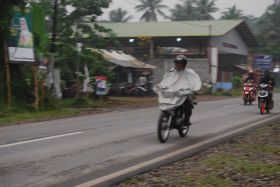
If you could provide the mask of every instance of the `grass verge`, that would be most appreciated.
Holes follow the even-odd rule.
[[[194,156],[174,163],[131,178],[115,186],[122,187],[159,186],[190,187],[236,187],[234,186],[249,187],[257,186],[262,187],[273,187],[279,186],[280,182],[280,138],[280,119],[276,122],[265,125],[265,126],[241,136],[236,137],[223,144],[209,149]]]

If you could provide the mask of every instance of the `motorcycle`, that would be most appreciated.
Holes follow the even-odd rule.
[[[270,101],[272,102],[269,102],[270,98],[269,100],[269,95],[271,91],[271,86],[267,85],[269,84],[262,83],[259,85],[258,96],[258,107],[260,111],[260,114],[264,114],[266,110],[267,113],[269,113],[271,109],[272,111],[273,105],[273,100]]]
[[[169,136],[171,130],[175,129],[177,130],[180,137],[185,137],[187,134],[189,130],[190,124],[188,120],[191,116],[192,110],[197,103],[195,102],[194,101],[194,93],[189,93],[181,105],[173,109],[165,110],[161,111],[161,113],[158,121],[157,132],[158,138],[161,143],[165,143],[168,140]]]
[[[249,105],[251,105],[253,101],[254,102],[256,99],[256,90],[255,85],[251,82],[249,81],[243,84],[243,97],[244,105],[247,105],[249,102]]]

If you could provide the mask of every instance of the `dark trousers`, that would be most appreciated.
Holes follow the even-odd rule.
[[[184,103],[184,107],[185,111],[186,121],[187,123],[190,122],[190,118],[192,114],[193,105],[189,102],[191,101],[187,99]]]

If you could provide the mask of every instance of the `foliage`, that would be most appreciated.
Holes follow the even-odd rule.
[[[243,14],[242,10],[236,8],[236,5],[233,6],[229,8],[227,8],[227,11],[222,12],[222,16],[221,19],[239,19],[244,18],[244,14]]]
[[[86,44],[81,55],[78,55],[74,44],[82,40],[86,43],[95,44],[90,47],[104,47],[117,46],[115,34],[111,30],[101,27],[96,24],[88,24],[91,23],[95,23],[96,17],[102,14],[102,8],[107,8],[112,0],[94,0],[96,1],[86,0],[81,1],[75,0],[58,0],[57,23],[57,28],[56,32],[58,40],[57,44],[58,46],[56,53],[56,67],[60,68],[62,77],[64,80],[65,84],[73,84],[73,80],[75,79],[75,72],[78,66],[80,71],[81,71],[84,63],[88,63],[93,77],[98,72],[102,72],[112,79],[114,78],[114,75],[108,71],[108,64],[106,64],[100,55],[85,52]],[[10,20],[12,13],[13,6],[18,5],[24,8],[25,2],[29,2],[32,8],[33,18],[33,32],[36,56],[38,61],[39,54],[44,53],[48,53],[49,40],[50,36],[46,31],[44,24],[45,18],[47,18],[48,30],[50,33],[54,11],[54,1],[44,0],[37,1],[35,0],[22,1],[10,0],[0,0],[1,4],[0,9],[0,25],[1,29],[0,36],[0,60],[3,61],[3,41],[8,37]],[[33,94],[34,86],[32,74],[32,69],[30,64],[23,65],[21,64],[10,64],[10,68],[12,80],[13,104],[20,105],[24,108],[32,107],[32,103],[34,102],[34,96]],[[6,88],[5,73],[3,63],[0,63],[0,98],[1,108],[6,99]],[[54,99],[47,95],[44,99],[44,108],[55,108],[59,107]],[[66,9],[67,6],[73,6],[73,11],[69,13]],[[81,61],[81,65],[79,68],[78,61]],[[5,110],[4,106],[1,110]],[[97,66],[95,66],[95,61]]]
[[[218,11],[218,9],[215,4],[215,1],[217,0],[197,0],[196,3],[197,11],[198,15],[197,19],[200,20],[209,20],[214,19],[212,15],[210,14],[213,13],[217,11]]]
[[[136,6],[135,8],[137,12],[144,12],[139,20],[148,22],[153,21],[158,21],[157,14],[161,14],[160,15],[165,17],[165,14],[161,10],[168,7],[165,5],[159,4],[163,1],[161,0],[138,0],[142,3],[141,4]]]
[[[234,76],[232,79],[232,81],[234,88],[240,88],[242,80],[243,79],[239,76]]]
[[[261,44],[261,47],[258,51],[257,49],[256,52],[268,54],[272,54],[273,55],[275,60],[278,61],[280,60],[280,47],[279,49],[280,43],[280,5],[273,5],[269,7],[268,8],[266,12],[259,20],[257,24],[258,25],[260,29],[258,33],[257,34],[259,40]]]
[[[109,16],[110,21],[115,22],[126,22],[133,18],[134,17],[130,16],[126,17],[128,13],[126,10],[121,10],[123,9],[119,8],[118,9],[110,11]]]
[[[171,20],[175,21],[192,20],[196,20],[198,16],[197,15],[197,11],[195,5],[195,0],[187,0],[183,2],[183,5],[177,4],[176,5],[174,9],[171,9]]]
[[[25,1],[21,0],[0,0],[0,46],[0,103],[3,103],[6,99],[6,90],[5,74],[4,65],[3,60],[4,62],[4,44],[9,36],[10,21],[12,16],[14,6],[24,7],[25,3]]]
[[[207,20],[214,19],[211,13],[215,13],[218,9],[215,4],[215,2],[216,0],[184,0],[182,6],[181,4],[177,4],[174,9],[171,10],[172,15],[171,18],[173,20],[179,21],[186,20]]]

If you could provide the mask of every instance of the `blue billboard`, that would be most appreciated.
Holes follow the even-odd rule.
[[[264,70],[271,70],[273,67],[273,56],[271,55],[257,55],[259,56],[255,56],[254,59],[254,68]]]

